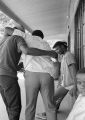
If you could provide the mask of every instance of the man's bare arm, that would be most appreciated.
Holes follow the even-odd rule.
[[[76,99],[77,97],[77,86],[76,73],[76,68],[75,64],[71,64],[70,66],[69,64],[69,69],[71,76],[74,81],[74,86],[73,87],[69,92],[73,97],[74,95]]]
[[[36,48],[29,47],[26,45],[21,45],[19,49],[23,52],[22,53],[29,55],[36,56],[49,56],[55,58],[59,57],[58,56],[56,52],[52,50],[50,51],[43,50]]]
[[[72,64],[68,66],[69,68],[70,73],[72,78],[74,81],[74,85],[77,85],[77,82],[75,78],[76,78],[76,68],[75,64]]]

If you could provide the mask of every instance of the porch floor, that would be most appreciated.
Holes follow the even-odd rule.
[[[75,100],[72,98],[71,97],[68,93],[62,102],[58,113],[57,118],[59,120],[66,120],[67,117],[70,111],[71,110]],[[25,104],[26,106],[25,97],[25,92],[24,81],[22,80],[19,82],[21,90],[22,105],[22,109],[21,113],[20,120],[25,120]],[[0,120],[8,120],[8,117],[5,106],[2,99],[1,94],[0,97]],[[36,113],[41,113],[45,111],[44,108],[43,102],[40,94],[39,93],[37,104]],[[35,120],[39,120],[41,119],[35,118]]]
[[[74,97],[73,99],[68,93],[65,98],[63,100],[59,109],[57,116],[57,120],[66,120],[67,117],[72,108],[73,105],[75,101]],[[45,111],[43,106],[44,106],[40,95],[39,94],[38,98],[39,96],[37,106],[37,111],[35,112],[40,113]],[[36,118],[35,120],[41,120],[37,118]],[[39,107],[39,105],[40,105],[40,106]]]

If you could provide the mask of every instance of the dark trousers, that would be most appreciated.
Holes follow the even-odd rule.
[[[13,78],[8,76],[3,76],[5,75],[1,76],[0,77],[0,91],[4,102],[6,106],[6,109],[8,114],[9,120],[19,120],[21,109],[21,101],[20,88],[18,84],[17,78]]]
[[[66,89],[62,86],[60,86],[55,90],[54,95],[54,99],[56,106],[57,111],[58,110],[62,101],[67,94],[69,90]]]

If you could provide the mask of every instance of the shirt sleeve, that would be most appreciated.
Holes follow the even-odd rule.
[[[18,36],[17,41],[17,47],[19,52],[20,50],[20,46],[24,46],[27,47],[27,45],[25,41],[22,37]]]
[[[75,60],[74,57],[72,53],[68,52],[66,55],[66,61],[68,66],[72,64],[75,64]]]

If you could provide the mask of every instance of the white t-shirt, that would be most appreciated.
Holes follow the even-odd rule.
[[[73,84],[74,83],[69,70],[68,66],[74,63],[75,63],[74,56],[72,54],[72,52],[71,54],[68,50],[65,54],[66,55],[63,55],[61,62],[61,76],[62,82],[62,86],[67,87]]]
[[[73,107],[71,111],[66,120],[85,120],[85,96],[84,96],[80,94],[77,99],[76,102],[75,102]]]
[[[32,72],[42,72],[49,73],[53,78],[54,73],[55,75],[56,70],[54,64],[54,62],[52,61],[50,56],[34,56],[22,54],[22,60],[24,65],[24,69]],[[30,37],[27,33],[26,38],[26,42],[29,47],[32,47],[44,50],[51,50],[50,45],[44,40],[37,36],[31,36],[30,34]]]

